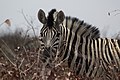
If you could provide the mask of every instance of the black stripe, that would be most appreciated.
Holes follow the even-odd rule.
[[[92,40],[90,38],[90,45],[89,43],[90,47],[89,49],[90,53],[89,51],[90,55],[90,60],[88,64],[88,66],[90,66],[92,61],[92,50],[91,46]]]
[[[77,38],[77,33],[79,30],[80,26],[79,26],[76,31],[75,34],[75,36],[72,43],[72,48],[70,53],[70,57],[71,55],[73,56],[68,58],[69,62],[68,65],[69,63],[69,68],[70,66],[73,58],[74,58],[75,46]],[[74,18],[73,21],[75,22],[76,21],[77,23],[78,19]],[[80,25],[84,24],[83,23],[82,21]],[[74,24],[74,23],[73,22],[73,24]]]
[[[117,42],[120,50],[120,40],[117,40]],[[118,57],[120,58],[120,53],[118,53]],[[118,50],[117,49],[117,51],[118,51]]]
[[[107,43],[109,43],[107,38],[105,38],[106,42],[105,49],[105,55],[107,59],[108,63],[109,61],[108,55],[109,56],[108,54],[107,56],[107,49],[109,44]]]
[[[114,60],[111,52],[109,43],[110,43],[108,40],[108,49],[110,57],[112,61]]]
[[[73,59],[74,55],[74,51],[72,49],[69,57],[68,60],[68,67],[72,66],[71,65],[71,63]]]
[[[80,63],[78,67],[78,71],[77,69],[76,73],[78,75],[82,67],[83,64],[84,66],[83,61],[83,57],[80,57],[80,61],[79,59]]]
[[[98,58],[100,58],[100,53],[99,53],[99,39],[96,39],[97,42],[97,49],[98,50],[97,53],[98,53]],[[98,60],[99,60],[99,59]]]
[[[56,29],[53,28],[54,33],[52,35],[53,40],[55,37],[59,37],[59,34],[58,31],[56,31]],[[48,34],[50,34],[48,33]],[[53,35],[54,34],[54,35]]]
[[[56,54],[56,50],[58,49],[53,50],[55,49],[52,49],[52,53],[54,54],[54,58]]]
[[[96,61],[96,59],[95,46],[95,40],[93,39],[89,42],[94,44],[93,45],[92,47],[90,43],[90,54],[91,58],[90,56],[89,68],[91,64],[92,66],[92,70],[90,72],[89,76],[91,76],[93,71],[94,71],[95,66],[95,62],[94,60],[92,65],[91,61],[92,63],[92,59],[94,57]],[[92,54],[92,49],[94,53],[95,54]],[[92,48],[93,46],[93,50]],[[91,56],[93,55],[93,57]]]
[[[67,23],[68,17],[66,17],[66,27],[65,25],[66,29],[65,27],[66,31],[66,36],[65,40],[67,40],[67,39],[68,35],[67,37],[68,33],[68,29],[67,28],[68,24]],[[64,34],[63,33],[63,35],[64,35]]]
[[[95,59],[96,59],[96,55],[97,51],[95,49],[96,45],[95,47],[95,41],[97,40],[93,39],[93,46]]]
[[[87,56],[86,61],[86,74],[88,72],[90,65],[89,67],[88,58],[88,48],[87,50],[88,45],[91,45],[89,44],[88,44],[88,40],[90,39],[86,38],[86,42],[85,49],[85,56]]]
[[[43,32],[47,27],[46,25],[45,25],[44,24],[40,31],[42,34]]]
[[[86,32],[88,30],[84,30],[84,32],[82,32],[81,36],[83,36]],[[81,25],[85,27],[83,28],[86,29],[85,26],[88,24],[84,23]]]
[[[94,34],[98,34],[93,36],[92,34],[93,37],[91,38],[100,38],[100,33],[97,27],[94,32]]]
[[[101,37],[101,54],[102,58],[107,66],[109,64],[107,63],[103,54],[105,54],[107,53],[103,53],[103,46],[105,46],[105,44],[103,43],[105,39],[102,39]],[[105,56],[106,56],[107,55],[105,55]]]
[[[75,21],[76,20],[73,20],[71,25],[69,38],[68,39],[68,43],[67,48],[65,52],[65,54],[63,58],[63,60],[66,58],[68,53],[70,42],[72,35],[72,31],[73,25]],[[69,16],[68,19],[70,18]],[[66,20],[68,21],[67,18]]]
[[[89,76],[92,76],[92,72],[93,72],[95,67],[95,63],[93,63],[92,70],[90,72]]]
[[[85,69],[87,73],[89,68],[88,61],[88,53],[87,55],[88,51],[87,49],[88,43],[88,38],[84,39],[87,40],[83,42],[87,42],[83,44],[85,44],[85,58],[86,56],[85,61],[86,66]]]
[[[119,59],[120,58],[119,55],[120,55],[119,51],[117,50],[116,46],[117,47],[115,42],[114,39],[111,39],[112,42],[114,46],[115,51],[117,52],[115,54],[118,54],[116,56],[118,55]],[[117,62],[118,65],[119,65],[118,61]],[[114,56],[115,57],[115,56]],[[115,58],[116,59],[116,58]]]
[[[46,28],[43,33],[43,37],[44,37],[48,36],[46,34],[48,33],[48,29],[47,31],[48,28]]]
[[[77,33],[75,33],[75,36],[72,44],[71,47],[70,55],[68,59],[68,65],[70,68],[70,66],[75,54],[74,53],[75,49],[75,45],[77,38]],[[75,18],[72,19],[72,24],[70,30],[71,34],[72,34],[72,29],[74,26],[74,21],[75,23],[77,19]],[[69,44],[68,47],[67,49],[69,49]],[[68,39],[71,40],[71,39],[72,38]],[[71,35],[71,36],[72,36],[73,35]],[[70,43],[70,42],[69,41],[69,43]]]
[[[52,47],[56,48],[57,50],[59,43],[55,43]],[[57,46],[56,47],[56,45],[57,45]]]
[[[118,43],[120,49],[120,40],[117,41]]]
[[[75,60],[76,66],[77,68],[80,58],[80,56],[78,54],[76,61]]]
[[[86,62],[86,67],[85,70],[86,68],[86,73],[87,73],[89,69],[88,58],[87,58],[85,62]]]

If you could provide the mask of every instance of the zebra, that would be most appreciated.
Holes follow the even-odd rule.
[[[53,9],[49,12],[47,17],[46,18],[45,13],[41,8],[38,13],[38,17],[39,21],[43,24],[43,27],[41,28],[39,40],[40,42],[40,46],[42,58],[43,63],[46,63],[47,68],[48,67],[52,67],[57,65],[56,61],[62,62],[66,62],[68,63],[68,67],[74,71],[76,75],[85,75],[85,76],[94,78],[99,76],[102,74],[103,70],[107,70],[107,68],[109,64],[114,62],[118,71],[120,68],[120,40],[104,38],[100,38],[100,31],[96,27],[89,24],[88,24],[82,20],[78,20],[80,19],[74,17],[66,16],[65,15],[63,11],[56,11],[56,9]]]

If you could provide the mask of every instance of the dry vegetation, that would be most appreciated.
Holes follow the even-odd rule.
[[[11,34],[7,34],[3,36],[0,37],[0,80],[42,80],[44,76],[43,75],[43,67],[42,63],[39,58],[39,54],[41,54],[38,52],[39,48],[39,43],[37,37],[30,37],[27,35],[24,36],[20,33],[22,32],[17,32],[18,30],[15,33]],[[69,69],[65,67],[65,65],[63,66],[59,66],[59,67],[52,70],[49,75],[45,75],[48,77],[48,80],[55,80],[55,78],[58,78],[58,80],[65,80],[69,78],[71,78],[71,80],[75,80],[72,78],[78,78],[71,74],[69,70]],[[48,70],[44,70],[47,71],[48,74]],[[72,75],[74,76],[70,76],[70,74]]]

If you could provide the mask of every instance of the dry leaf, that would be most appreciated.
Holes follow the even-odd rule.
[[[3,22],[5,23],[9,26],[11,26],[11,22],[10,19],[7,19]]]

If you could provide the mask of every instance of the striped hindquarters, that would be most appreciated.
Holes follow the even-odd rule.
[[[120,47],[119,40],[111,39],[103,38],[105,39],[100,38],[96,39],[87,39],[83,37],[82,43],[81,45],[78,41],[79,41],[78,39],[77,42],[75,43],[79,43],[79,47],[78,44],[74,45],[76,46],[74,52],[71,52],[69,57],[68,60],[69,67],[72,68],[77,75],[86,75],[88,77],[99,77],[102,73],[103,75],[103,72],[108,70],[109,68],[110,70],[111,65],[115,65],[114,66],[119,72],[120,70]]]

